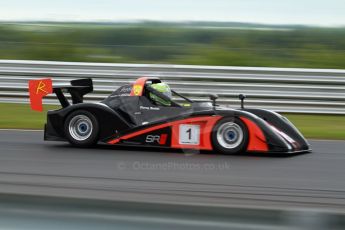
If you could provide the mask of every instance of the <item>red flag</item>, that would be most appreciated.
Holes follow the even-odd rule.
[[[53,91],[52,84],[52,80],[50,79],[41,79],[37,80],[29,80],[29,84],[30,102],[31,108],[32,110],[41,111],[43,110],[42,102],[42,98],[48,94],[52,93]]]

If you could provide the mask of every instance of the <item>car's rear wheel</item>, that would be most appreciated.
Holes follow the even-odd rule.
[[[217,123],[213,129],[212,134],[212,141],[214,149],[224,154],[237,154],[243,152],[246,148],[248,144],[248,131],[246,127],[240,119],[236,118],[224,118]]]
[[[87,111],[81,110],[77,110],[79,111],[72,112],[67,118],[65,122],[64,127],[65,133],[68,140],[72,145],[83,147],[90,146],[96,144],[98,140],[99,128],[98,122],[94,115]]]

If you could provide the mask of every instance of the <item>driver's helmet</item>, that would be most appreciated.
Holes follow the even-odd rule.
[[[172,93],[170,87],[165,83],[154,83],[156,84],[151,84],[151,87],[157,91],[163,94],[171,99],[172,97]],[[171,102],[163,99],[152,93],[149,94],[149,95],[152,101],[153,100],[157,105],[170,106],[171,104]]]

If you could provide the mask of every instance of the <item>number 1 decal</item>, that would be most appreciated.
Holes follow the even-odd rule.
[[[181,124],[179,127],[179,144],[180,144],[199,145],[200,141],[200,126],[198,125],[191,125]]]
[[[190,128],[186,131],[189,135],[188,139],[191,140],[191,136],[192,132],[191,133],[191,128]]]

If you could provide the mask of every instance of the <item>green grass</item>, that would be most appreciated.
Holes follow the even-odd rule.
[[[57,106],[45,105],[43,112],[31,111],[30,105],[22,104],[14,104],[0,103],[0,128],[9,129],[43,129],[46,118],[46,114],[47,110],[57,108]]]
[[[316,115],[294,114],[287,114],[285,115],[307,138],[324,139],[332,139],[345,140],[345,116],[329,115]],[[0,104],[0,128],[12,129],[43,129],[45,121],[46,111],[50,109],[54,109],[58,106],[52,106],[44,105],[44,112],[37,112],[31,110],[29,105],[17,104]]]
[[[330,139],[345,140],[345,115],[314,115],[292,114],[285,114],[286,117],[302,132],[304,136],[308,138],[321,139]]]

